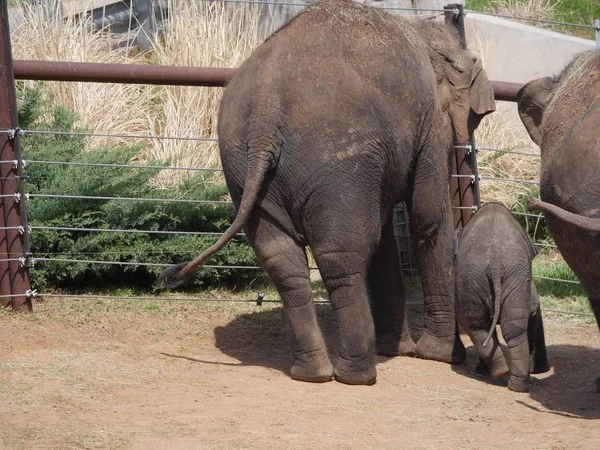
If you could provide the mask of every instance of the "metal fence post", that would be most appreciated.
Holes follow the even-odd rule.
[[[600,19],[595,19],[595,33],[596,49],[599,50],[600,50]]]
[[[454,220],[455,228],[463,227],[467,224],[477,207],[480,207],[479,190],[479,183],[477,171],[476,150],[473,133],[469,133],[469,142],[455,142],[454,156],[452,159],[452,172],[451,187],[452,205],[454,209]],[[462,47],[466,49],[466,36],[464,24],[464,7],[460,4],[449,4],[444,7],[446,24],[454,27],[457,29]]]
[[[27,294],[30,290],[29,275],[26,266],[26,255],[23,244],[25,235],[28,231],[22,220],[22,210],[26,201],[24,194],[22,180],[22,163],[20,157],[18,120],[15,85],[10,38],[7,2],[1,2],[0,9],[0,131],[0,166],[0,174],[1,214],[4,229],[0,235],[0,259],[4,260],[0,266],[0,278],[2,295],[13,295],[10,301],[3,301],[2,305],[12,304],[13,308],[19,309],[27,307],[31,312],[32,308],[31,297]]]

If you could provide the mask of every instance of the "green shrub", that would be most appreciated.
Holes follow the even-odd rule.
[[[223,232],[234,219],[234,208],[230,205],[215,205],[142,201],[59,198],[39,198],[35,194],[163,199],[222,200],[228,192],[224,184],[216,184],[203,172],[174,189],[161,190],[152,187],[149,181],[159,169],[145,169],[45,164],[34,161],[48,161],[127,164],[139,153],[139,147],[110,148],[86,153],[82,136],[26,134],[22,139],[24,159],[30,161],[26,168],[26,191],[32,195],[28,203],[28,224],[34,228],[31,234],[31,250],[35,258],[41,259],[31,271],[32,286],[41,291],[48,289],[92,290],[111,288],[132,288],[151,289],[164,267],[128,266],[79,262],[49,262],[42,259],[55,259],[167,264],[189,261],[216,240],[219,236],[201,236],[111,232],[94,232],[39,229],[34,227],[66,227],[98,229]],[[63,107],[52,105],[51,99],[44,98],[39,88],[20,90],[20,121],[22,127],[66,131],[73,130],[73,115]],[[205,268],[189,287],[244,287],[254,279],[265,280],[262,270],[246,270]],[[256,256],[243,237],[235,239],[209,261],[210,265],[257,265]]]

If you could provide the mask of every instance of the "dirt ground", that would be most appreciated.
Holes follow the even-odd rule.
[[[54,299],[39,303],[33,315],[0,312],[0,449],[164,449],[169,450],[208,449],[350,448],[469,449],[600,449],[600,398],[593,381],[600,373],[600,334],[594,322],[546,316],[547,344],[553,370],[534,377],[529,395],[509,392],[504,379],[494,383],[473,373],[477,358],[471,345],[465,365],[456,366],[404,357],[378,359],[378,382],[372,387],[347,386],[339,383],[311,384],[290,380],[291,359],[280,308],[275,305],[205,304]],[[328,305],[319,305],[319,316],[329,341],[334,330]]]

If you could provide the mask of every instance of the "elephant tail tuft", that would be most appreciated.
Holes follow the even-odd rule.
[[[248,220],[253,209],[256,203],[267,173],[274,165],[273,157],[271,158],[269,152],[260,152],[249,157],[248,164],[248,169],[241,201],[235,220],[219,239],[217,242],[203,252],[191,262],[170,266],[160,275],[159,280],[163,286],[172,289],[182,286],[193,276],[200,267],[205,264],[206,260],[216,253],[240,232]]]

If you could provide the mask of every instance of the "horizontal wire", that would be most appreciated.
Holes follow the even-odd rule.
[[[543,23],[558,25],[577,27],[589,29],[596,29],[595,25],[589,25],[565,22],[552,20],[531,18],[519,16],[508,15],[493,13],[476,11],[472,10],[465,10],[466,13],[483,15],[496,17],[508,19],[521,20]]]
[[[36,293],[34,297],[38,297],[58,299],[96,299],[154,301],[166,302],[171,301],[205,302],[242,303],[281,303],[281,299],[232,299],[201,297],[163,297],[141,296],[116,296],[112,295],[76,294],[63,294],[41,293]],[[589,313],[548,309],[544,309],[545,312],[557,314],[572,315],[577,315],[595,317],[593,313]],[[4,298],[27,297],[27,294],[13,294],[9,295],[0,295],[0,298]],[[329,304],[329,300],[321,300],[313,299],[314,304]],[[406,302],[405,305],[420,305],[424,302]]]
[[[161,136],[153,135],[143,135],[119,133],[109,134],[111,133],[94,133],[70,131],[46,130],[24,129],[20,130],[25,134],[60,135],[90,137],[124,138],[146,139],[169,140],[181,140],[205,142],[218,142],[218,138],[194,137]],[[0,133],[5,133],[12,130],[2,129]]]
[[[127,262],[113,261],[91,260],[61,259],[63,258],[34,258],[36,262],[42,261],[45,262],[80,263],[91,264],[103,264],[114,265],[133,266],[156,267],[168,267],[174,264],[162,263],[141,263]],[[263,268],[259,266],[216,265],[204,265],[204,268],[236,269],[245,270],[243,269],[254,270],[258,270]]]
[[[556,245],[552,244],[538,243],[534,243],[533,245],[541,247],[552,248],[559,248]]]
[[[96,167],[117,168],[149,169],[174,170],[197,171],[213,171],[222,172],[222,169],[218,168],[196,167],[177,167],[173,166],[151,165],[123,164],[97,163],[76,162],[58,161],[30,160],[26,160],[22,161],[27,164],[65,165],[76,166]]]
[[[539,181],[528,180],[516,179],[498,177],[484,176],[480,176],[480,179],[487,180],[496,180],[506,182],[512,182],[517,183],[530,184],[539,185]]]
[[[180,199],[143,198],[129,197],[116,197],[94,196],[80,196],[56,194],[25,194],[30,198],[53,198],[76,199],[103,200],[128,201],[153,202],[182,203],[204,204],[225,205],[233,205],[233,202],[229,201],[216,201],[202,200]]]
[[[530,217],[542,219],[544,219],[544,216],[539,214],[525,213],[518,212],[512,211],[511,213],[514,215]]]
[[[549,281],[564,282],[574,284],[580,284],[579,281],[562,279],[554,278],[551,277],[537,276],[534,275],[533,278],[545,280]]]
[[[264,0],[200,0],[206,3],[225,3],[248,4],[282,6],[290,6],[309,7],[314,6],[316,2],[309,3],[279,2]],[[378,6],[369,2],[368,6],[379,9],[386,10],[414,11],[423,12],[441,12],[454,11],[453,9],[427,8],[392,7],[390,6]]]
[[[43,230],[66,231],[73,231],[80,232],[78,231],[93,232],[109,232],[128,233],[151,234],[162,234],[185,235],[217,236],[220,236],[224,234],[223,232],[199,232],[177,231],[142,230],[134,229],[119,229],[97,228],[62,227],[58,226],[31,226],[31,230]],[[245,236],[245,233],[238,233],[237,236]],[[15,228],[19,227],[12,227]]]
[[[544,313],[548,312],[551,313],[560,314],[573,315],[577,315],[594,317],[596,316],[592,313],[576,312],[572,311],[556,310],[548,309],[544,309]]]
[[[492,152],[496,152],[503,153],[520,155],[541,158],[541,154],[532,153],[520,152],[508,150],[499,149],[484,147],[476,147],[480,150]]]

